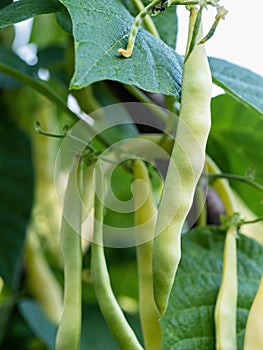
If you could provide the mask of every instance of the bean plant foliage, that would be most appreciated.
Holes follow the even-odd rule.
[[[258,350],[263,343],[249,344],[248,338],[258,328],[247,321],[262,324],[263,308],[256,315],[250,311],[263,276],[263,169],[263,77],[243,67],[219,58],[205,57],[201,41],[216,40],[216,24],[223,26],[226,13],[222,1],[190,1],[92,0],[6,0],[0,2],[0,195],[0,349],[20,348],[30,350],[63,349],[80,350],[88,349],[203,350],[226,349],[224,341],[232,344],[232,350]],[[210,100],[207,110],[211,109],[211,126],[209,135],[201,136],[203,123],[192,115],[187,116],[187,110],[198,111],[210,82],[210,72],[206,84],[201,85],[206,73],[211,71],[212,82],[224,91]],[[186,56],[180,55],[175,48],[180,27],[179,6],[190,14],[190,26]],[[209,33],[201,33],[201,16],[206,7],[211,14],[211,24],[218,15]],[[189,207],[186,213],[180,206],[185,197]],[[203,64],[193,63],[198,54],[205,59]],[[179,230],[169,242],[171,227]],[[134,240],[126,239],[125,232],[133,232]],[[25,43],[19,42],[19,34],[24,34]],[[172,254],[174,259],[172,265],[166,258]],[[168,226],[158,233],[163,221]],[[111,174],[110,185],[103,182]],[[201,112],[208,115],[207,128],[210,124],[210,113]],[[25,26],[20,27],[23,20],[29,20]],[[143,180],[147,191],[139,186]],[[75,227],[82,221],[81,231]],[[204,74],[197,74],[204,66]],[[160,257],[159,251],[168,252]],[[133,50],[125,56],[131,45]],[[195,83],[190,79],[199,76]],[[227,302],[223,297],[230,294]],[[107,240],[109,231],[113,235]]]

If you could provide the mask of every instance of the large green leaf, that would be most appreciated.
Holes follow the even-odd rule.
[[[207,350],[215,350],[214,309],[218,290],[220,285],[223,261],[223,250],[225,235],[216,229],[200,228],[191,231],[183,236],[182,241],[182,258],[171,294],[168,309],[161,322],[164,334],[163,339],[163,350],[194,350],[198,349]],[[248,313],[255,295],[263,270],[263,247],[254,241],[241,235],[238,240],[238,277],[239,289],[237,324],[237,329],[238,349],[243,350],[243,346],[244,330]]]
[[[225,95],[221,95],[213,99],[212,104],[212,126],[207,148],[208,153],[217,163],[223,172],[232,173],[245,176],[247,172],[253,170],[255,173],[255,180],[263,184],[263,170],[262,166],[263,162],[263,121],[254,110],[249,109],[229,96]],[[236,189],[246,202],[258,215],[262,216],[262,205],[261,203],[263,196],[262,192],[257,191],[249,186],[240,182],[232,181],[231,185]]]
[[[1,195],[0,210],[0,225],[1,229],[0,236],[0,273],[8,287],[15,288],[18,281],[19,273],[21,272],[22,254],[27,223],[29,219],[32,202],[33,190],[33,173],[30,144],[28,139],[24,133],[13,124],[5,120],[6,112],[1,105],[2,117],[0,124],[0,191]]]
[[[246,105],[251,108],[263,115],[263,77],[260,76],[247,69],[223,60],[215,58],[210,58],[209,60],[213,78],[213,82],[224,89],[226,92]]]
[[[73,2],[70,0],[61,0],[70,13],[73,24],[73,33],[75,41],[76,61],[75,72],[71,84],[71,88],[79,89],[96,81],[105,80],[113,80],[136,86],[148,91],[161,93],[179,96],[181,80],[182,61],[175,51],[168,46],[161,40],[156,38],[144,29],[140,29],[136,40],[135,47],[132,57],[127,59],[121,58],[117,51],[121,47],[126,47],[127,43],[127,39],[133,18],[122,4],[117,0],[99,0],[95,2],[91,0],[77,0]]]
[[[61,11],[63,8],[60,3],[56,0],[19,0],[21,1],[14,2],[4,7],[0,11],[0,29],[4,28],[8,26],[22,21],[42,14],[52,13],[54,12]]]

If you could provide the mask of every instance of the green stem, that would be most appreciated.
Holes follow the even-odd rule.
[[[43,82],[37,79],[31,77],[1,62],[0,63],[0,72],[9,76],[10,76],[24,84],[25,84],[31,87],[37,91],[42,94],[50,100],[55,104],[75,121],[79,121],[79,118],[74,112],[70,110],[64,100],[52,90]]]
[[[263,185],[260,184],[244,176],[232,174],[224,173],[217,173],[215,174],[208,174],[208,177],[214,179],[224,178],[230,180],[246,183],[248,185],[262,192],[263,192]]]
[[[178,5],[193,6],[198,5],[200,4],[200,0],[196,1],[180,0],[182,1],[178,0],[168,0],[165,2],[169,3],[169,6],[174,5]],[[213,1],[208,1],[207,0],[206,5],[218,6],[214,3],[216,3],[216,1],[211,0]]]
[[[234,213],[238,212],[238,208],[231,188],[226,180],[222,179],[218,176],[218,179],[215,181],[214,186],[215,189],[218,194],[223,202],[228,216],[231,217]],[[206,163],[209,174],[210,172],[209,176],[215,176],[220,175],[220,170],[213,160],[207,155],[206,156]]]
[[[145,20],[145,25],[149,32],[158,38],[160,38],[159,32],[158,31],[153,21],[150,16],[146,16],[144,22]],[[133,2],[136,7],[140,12],[143,11],[145,7],[144,6],[141,0],[133,0]]]
[[[101,311],[107,324],[119,345],[121,350],[143,350],[134,333],[127,321],[116,299],[112,290],[103,248],[103,223],[104,209],[103,205],[104,185],[104,178],[98,165],[96,168],[96,185],[99,186],[100,198],[95,193],[94,231],[92,247],[91,266],[91,272],[94,288]]]
[[[137,99],[143,103],[147,104],[147,107],[153,111],[153,112],[162,122],[167,123],[169,119],[169,114],[162,109],[162,108],[157,105],[147,96],[139,89],[137,87],[125,84],[123,84],[123,85],[127,91],[128,91]]]
[[[24,84],[29,86],[53,102],[59,108],[72,118],[75,121],[79,121],[80,117],[71,110],[70,109],[62,98],[52,90],[43,82],[30,76],[23,73],[1,62],[0,63],[0,73],[10,76]],[[86,124],[86,126],[90,131],[103,145],[107,146],[108,144],[96,131],[90,124]]]
[[[130,33],[128,39],[128,44],[126,49],[121,48],[117,50],[122,56],[126,57],[130,57],[133,51],[134,47],[135,40],[139,29],[141,25],[141,24],[150,11],[157,5],[162,1],[158,0],[153,0],[150,4],[143,8],[141,12],[136,16],[132,25],[130,29]]]
[[[199,183],[196,189],[196,198],[197,214],[199,214],[198,220],[197,221],[197,225],[200,226],[205,226],[207,223],[207,211],[205,203],[205,194],[201,184]]]
[[[252,224],[257,223],[261,221],[263,221],[263,217],[258,217],[257,219],[246,221],[243,222],[242,225]]]

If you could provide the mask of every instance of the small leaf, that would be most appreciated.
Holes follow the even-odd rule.
[[[209,60],[213,78],[213,82],[217,85],[223,88],[226,92],[228,94],[235,98],[240,102],[252,109],[263,115],[263,77],[260,76],[247,69],[223,60],[215,58],[210,58]]]
[[[1,29],[13,24],[18,23],[27,19],[43,14],[53,13],[54,12],[61,11],[63,8],[57,0],[44,0],[46,1],[38,0],[21,0],[16,2],[13,2],[7,6],[3,7],[0,11],[0,29]]]
[[[181,85],[182,63],[181,57],[161,40],[156,38],[148,32],[141,28],[136,39],[134,51],[131,58],[127,59],[121,58],[117,51],[121,47],[126,47],[129,31],[134,19],[120,2],[116,0],[99,0],[95,2],[91,0],[77,0],[73,2],[69,0],[61,0],[70,13],[73,24],[73,33],[75,41],[76,59],[76,63],[75,72],[71,82],[71,88],[79,89],[88,85],[94,82],[108,79],[117,81],[138,87],[151,92],[159,92],[172,95],[179,97]]]

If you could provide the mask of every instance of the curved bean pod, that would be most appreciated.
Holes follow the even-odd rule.
[[[135,215],[136,237],[138,242],[144,241],[145,243],[136,246],[138,272],[139,292],[139,305],[141,325],[144,339],[145,349],[149,350],[156,349],[154,350],[162,349],[162,335],[157,307],[156,307],[153,295],[153,284],[152,261],[153,240],[157,210],[154,200],[150,181],[147,169],[143,161],[139,160],[135,160],[133,169],[134,173],[135,185],[134,189],[135,205],[139,205],[143,192],[140,185],[136,180],[143,180],[147,191],[147,197],[142,206],[135,211]]]
[[[72,201],[75,191],[78,191],[77,184],[80,184],[80,191],[81,193],[82,176],[81,169],[78,169],[78,163],[76,158],[72,167],[69,177],[64,201],[63,214],[61,228],[61,247],[64,264],[64,292],[63,311],[56,338],[56,350],[79,350],[80,346],[81,320],[81,285],[82,263],[81,233],[82,213],[82,204],[81,199],[76,203]],[[67,220],[69,213],[72,219],[76,220],[73,227],[78,228],[78,232],[75,232]]]
[[[222,277],[222,281],[217,298],[215,309],[216,346],[216,350],[233,350],[237,349],[236,328],[237,301],[238,295],[237,264],[236,227],[231,227],[227,232],[225,240]],[[214,184],[214,187],[224,204],[228,216],[232,216],[236,212],[238,212],[238,208],[231,188],[226,180],[222,179],[217,179]],[[220,170],[214,162],[207,155],[207,167],[209,173],[220,173]]]
[[[263,349],[263,337],[262,326],[263,304],[263,275],[262,275],[258,290],[255,297],[249,313],[245,333],[244,346],[244,350],[259,350]]]
[[[184,65],[183,71],[182,94],[179,121],[176,134],[176,141],[174,145],[166,178],[161,202],[158,214],[156,229],[156,237],[154,243],[153,265],[154,291],[155,302],[162,317],[167,307],[168,300],[180,259],[181,255],[181,233],[183,224],[190,209],[192,204],[195,190],[204,165],[206,144],[210,128],[210,104],[212,83],[210,70],[205,50],[203,45],[198,45],[193,50]],[[191,40],[197,13],[193,8],[190,13],[188,47]],[[173,164],[177,164],[177,173],[174,172]],[[202,38],[202,30],[200,29],[198,37]],[[177,192],[179,188],[181,196],[179,196]],[[170,221],[167,226],[167,220]]]
[[[26,283],[30,292],[36,299],[38,301],[44,312],[51,321],[58,324],[60,320],[62,312],[62,290],[60,285],[53,274],[46,260],[40,245],[39,239],[35,234],[35,232],[29,231],[28,233],[25,250]]]
[[[92,280],[99,305],[102,313],[107,324],[119,345],[121,350],[143,350],[134,333],[127,321],[114,295],[112,290],[106,262],[104,253],[103,242],[103,198],[104,188],[103,177],[99,168],[97,165],[96,170],[96,182],[100,189],[101,196],[99,199],[96,193],[95,196],[94,227],[94,233],[92,246],[91,269]]]
[[[130,32],[128,40],[128,44],[126,49],[121,48],[117,50],[121,55],[127,58],[130,57],[133,51],[134,47],[135,40],[139,29],[143,21],[148,14],[154,7],[160,3],[160,0],[154,0],[139,13],[135,18],[130,30]]]

